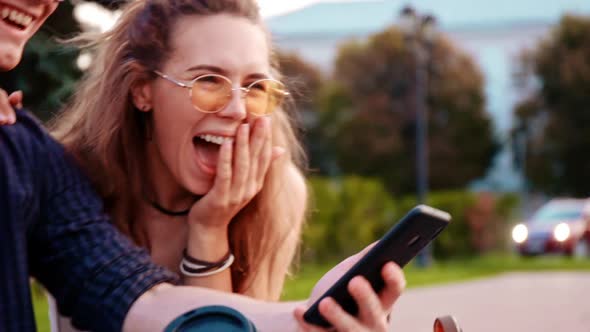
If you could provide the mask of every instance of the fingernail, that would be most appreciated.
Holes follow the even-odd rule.
[[[363,277],[359,276],[358,276],[353,279],[353,280],[357,280],[354,282],[358,285],[354,287],[356,287],[360,289],[362,291],[369,291],[371,286],[370,285]]]
[[[394,263],[387,263],[385,267],[385,271],[384,271],[388,279],[393,279],[395,278],[396,270],[394,265],[392,264]]]
[[[333,311],[334,307],[334,303],[335,303],[333,299],[329,297],[326,298],[321,301],[321,302],[325,303],[323,304],[324,310],[326,310],[329,312]]]

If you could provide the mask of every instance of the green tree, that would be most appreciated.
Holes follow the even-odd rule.
[[[60,107],[72,93],[76,82],[82,74],[75,64],[78,56],[78,51],[72,47],[66,46],[58,40],[69,39],[81,30],[80,25],[73,16],[74,5],[69,0],[59,4],[56,11],[52,14],[39,31],[27,45],[23,59],[17,68],[9,73],[3,73],[0,77],[0,87],[9,91],[20,90],[24,91],[24,104],[26,108],[34,112],[43,120],[50,118]],[[112,8],[123,2],[112,0],[97,0],[96,3]]]
[[[587,131],[590,126],[590,17],[568,16],[563,17],[558,25],[533,49],[522,54],[517,78],[521,88],[529,95],[514,110],[518,122],[513,131],[514,135],[526,133],[526,175],[533,188],[555,194],[563,194],[587,196],[590,192],[590,136]]]
[[[45,32],[41,32],[34,36],[27,46],[23,59],[17,68],[11,74],[11,82],[6,84],[0,80],[0,86],[8,86],[8,90],[22,90],[24,94],[24,104],[26,108],[32,111],[42,120],[48,120],[61,106],[71,94],[81,73],[75,64],[78,53],[75,49],[61,45],[51,38]]]
[[[323,119],[321,115],[327,113],[318,111],[324,107],[322,100],[326,90],[330,90],[332,86],[325,86],[326,81],[321,71],[315,66],[306,61],[296,53],[281,51],[276,52],[275,57],[278,62],[281,73],[289,91],[292,97],[294,116],[299,120],[302,125],[304,133],[302,138],[309,160],[310,169],[315,173],[320,174],[332,174],[336,172],[330,171],[333,167],[335,157],[325,139],[325,130],[329,125],[324,117]]]
[[[323,76],[319,69],[313,65],[307,62],[300,56],[296,53],[277,50],[274,55],[288,89],[292,95],[293,101],[298,112],[315,112],[317,105],[317,96],[323,82]]]
[[[400,193],[413,192],[415,187],[415,75],[417,63],[410,49],[410,45],[399,30],[392,27],[371,37],[366,41],[351,41],[340,48],[335,67],[335,78],[338,83],[330,95],[324,97],[323,118],[331,119],[328,139],[336,151],[339,166],[343,172],[380,177],[391,192]],[[485,173],[496,148],[491,121],[484,108],[485,104],[482,74],[469,56],[457,49],[447,40],[441,37],[432,44],[427,97],[428,113],[429,181],[431,189],[444,189],[461,187]]]

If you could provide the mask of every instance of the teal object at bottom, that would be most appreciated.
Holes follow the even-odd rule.
[[[211,332],[256,332],[255,326],[242,314],[237,310],[224,306],[207,306],[190,311],[178,317],[167,326],[164,332],[202,332],[206,331]]]

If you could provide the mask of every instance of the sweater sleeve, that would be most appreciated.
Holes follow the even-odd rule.
[[[38,198],[39,216],[29,228],[27,239],[30,271],[48,290],[55,298],[61,313],[72,318],[72,323],[77,329],[99,331],[120,331],[126,315],[135,300],[148,289],[161,282],[178,282],[178,276],[151,262],[148,252],[133,245],[128,238],[117,231],[103,210],[102,202],[74,161],[65,151],[61,145],[56,142],[27,114],[18,112],[20,126],[30,131],[30,142],[26,142],[31,161],[36,161],[31,167],[34,177],[35,194]]]

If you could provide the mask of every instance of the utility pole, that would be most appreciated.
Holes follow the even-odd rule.
[[[431,55],[431,50],[436,34],[435,26],[436,22],[434,17],[430,15],[420,16],[412,7],[405,7],[401,12],[399,25],[407,41],[416,60],[414,96],[415,107],[416,135],[415,139],[416,143],[416,186],[418,203],[423,204],[427,203],[428,185],[428,106],[426,101],[428,94],[428,71]],[[430,265],[432,260],[431,247],[429,244],[416,258],[418,266],[422,267],[426,267]]]

